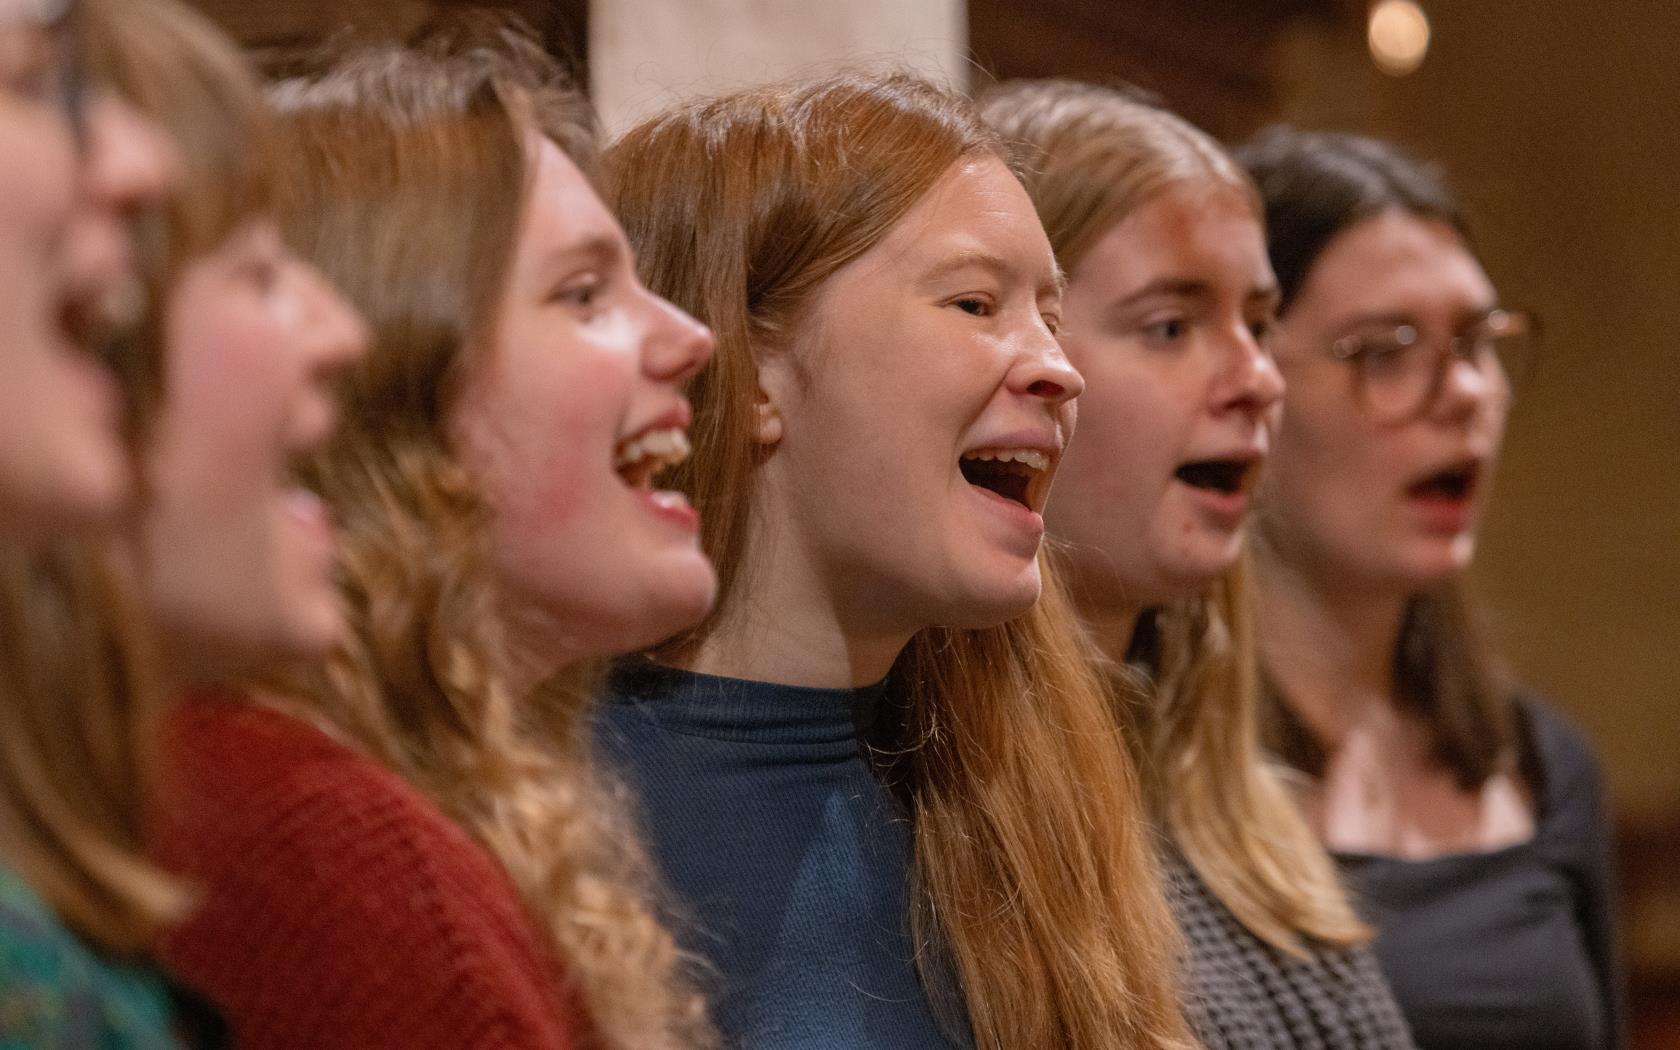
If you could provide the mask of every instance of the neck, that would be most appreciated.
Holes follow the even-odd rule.
[[[1259,578],[1261,647],[1265,665],[1295,712],[1325,745],[1333,750],[1349,731],[1365,723],[1390,720],[1397,711],[1393,662],[1408,596],[1398,589],[1364,589],[1339,585],[1328,577],[1281,562],[1271,555],[1256,560]]]
[[[684,669],[713,675],[819,688],[857,688],[883,679],[918,628],[871,615],[896,606],[890,597],[864,593],[835,579],[849,574],[822,572],[818,560],[801,552],[796,536],[785,533],[774,537],[756,536],[746,549],[765,553],[760,560],[737,572],[737,586],[726,609],[694,653],[680,663]]]
[[[711,675],[818,688],[856,688],[876,683],[886,676],[911,636],[904,634],[884,636],[849,630],[826,610],[804,610],[805,616],[751,604],[752,598],[743,598],[743,608],[719,621],[690,658],[679,662],[684,669]]]
[[[1108,659],[1117,664],[1124,663],[1132,643],[1142,608],[1130,603],[1103,603],[1082,601],[1077,604],[1077,610],[1088,637]]]
[[[534,609],[514,609],[507,612],[506,638],[498,671],[510,697],[520,699],[529,697],[543,684],[564,668],[583,656],[572,637],[547,615]]]

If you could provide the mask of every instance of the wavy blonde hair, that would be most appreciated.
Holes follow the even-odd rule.
[[[95,945],[119,955],[142,954],[163,928],[183,918],[191,902],[187,891],[146,859],[143,822],[159,703],[155,666],[124,541],[118,537],[66,537],[41,548],[0,550],[0,696],[8,727],[0,737],[0,852],[66,923]],[[202,17],[174,0],[93,1],[86,6],[91,72],[164,129],[178,144],[177,193],[139,219],[140,272],[154,309],[109,358],[126,396],[134,455],[142,456],[145,431],[165,398],[162,308],[182,268],[272,201],[271,126],[255,80],[231,42]]]
[[[890,672],[890,712],[871,743],[910,805],[914,830],[912,922],[924,978],[939,1008],[950,1013],[959,992],[980,1050],[1139,1048],[1158,1050],[1193,1046],[1177,998],[1178,949],[1133,771],[1077,623],[1047,564],[1043,596],[1029,614],[987,630],[926,629],[915,636]],[[1001,153],[965,100],[911,76],[854,74],[758,89],[680,106],[629,131],[606,155],[608,196],[637,248],[646,285],[713,327],[718,351],[693,384],[695,453],[671,477],[702,511],[704,548],[719,570],[721,597],[712,618],[669,644],[663,656],[680,662],[748,591],[745,543],[756,474],[754,408],[758,360],[789,349],[822,282],[877,243],[952,166],[966,157]]]
[[[511,695],[503,680],[508,652],[489,552],[486,504],[452,447],[450,422],[462,381],[483,353],[529,191],[528,133],[545,135],[586,168],[592,139],[588,110],[531,43],[509,25],[481,24],[406,48],[386,47],[349,56],[326,73],[277,88],[291,154],[281,221],[290,243],[341,287],[372,326],[371,348],[342,384],[345,424],[308,469],[340,525],[341,587],[348,608],[348,640],[294,703],[420,788],[499,859],[564,962],[570,984],[589,1015],[594,1045],[622,1050],[661,1050],[709,1045],[708,1028],[673,941],[649,908],[648,867],[614,796],[599,783],[591,763],[582,689],[551,689],[544,701]]]
[[[1144,776],[1152,809],[1203,882],[1247,929],[1278,950],[1300,957],[1307,950],[1305,940],[1343,947],[1368,940],[1371,932],[1354,915],[1330,858],[1299,815],[1277,769],[1265,758],[1260,742],[1257,646],[1252,623],[1250,570],[1245,559],[1203,593],[1143,614],[1139,626],[1140,657],[1150,672],[1145,682],[1118,670],[1113,679],[1117,707]],[[979,101],[986,121],[1020,151],[1024,178],[1060,262],[1077,281],[1079,266],[1096,242],[1132,213],[1171,187],[1202,184],[1230,187],[1251,204],[1258,224],[1263,216],[1255,189],[1240,167],[1212,138],[1158,105],[1121,90],[1068,81],[1013,81],[990,89]]]

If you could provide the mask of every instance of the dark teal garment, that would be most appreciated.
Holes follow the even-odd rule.
[[[711,1008],[725,1045],[738,1050],[939,1050],[968,1045],[945,1036],[918,974],[907,919],[912,833],[903,807],[875,776],[859,737],[883,691],[810,689],[692,674],[634,661],[620,666],[610,678],[596,733],[602,751],[637,794],[664,882],[674,895],[672,921],[686,947],[710,963]]]
[[[165,981],[153,970],[112,960],[91,949],[59,921],[47,904],[11,870],[0,866],[0,1050],[179,1050],[171,1029],[171,1000]]]

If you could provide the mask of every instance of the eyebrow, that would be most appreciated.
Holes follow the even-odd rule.
[[[1117,308],[1124,308],[1146,299],[1162,295],[1201,300],[1213,299],[1214,295],[1212,285],[1205,281],[1185,278],[1165,277],[1151,282],[1135,292],[1119,300],[1113,305]],[[1263,301],[1275,306],[1280,298],[1280,290],[1276,283],[1252,286],[1244,297],[1245,303]]]
[[[1350,317],[1337,327],[1342,331],[1351,331],[1355,329],[1381,326],[1394,327],[1404,326],[1419,327],[1419,320],[1415,315],[1396,311],[1375,311]],[[1455,330],[1462,330],[1485,321],[1502,307],[1496,302],[1485,307],[1475,308],[1462,312],[1455,324]]]
[[[1001,280],[1006,280],[1016,275],[1016,268],[1000,256],[984,251],[968,249],[957,252],[941,260],[924,274],[922,283],[932,284],[962,270],[973,267],[988,271]],[[1049,282],[1035,282],[1037,292],[1053,291],[1059,296],[1065,293],[1067,285],[1067,277],[1060,265],[1056,263]]]

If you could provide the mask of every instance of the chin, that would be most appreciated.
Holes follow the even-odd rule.
[[[102,444],[100,448],[88,448],[72,461],[61,464],[57,471],[55,489],[43,499],[44,515],[53,525],[74,525],[96,523],[114,516],[124,507],[130,491],[129,476],[122,454],[115,446]]]
[[[963,594],[950,597],[947,601],[949,613],[939,621],[944,625],[964,629],[983,629],[993,627],[1025,614],[1036,604],[1043,591],[1043,582],[1036,559],[1012,575],[970,581]]]
[[[1449,538],[1436,538],[1417,543],[1407,554],[1402,567],[1402,574],[1410,586],[1417,589],[1425,589],[1447,583],[1468,572],[1471,567],[1476,549],[1476,536],[1468,533]]]
[[[596,656],[612,656],[646,649],[665,641],[699,624],[712,609],[717,593],[716,577],[709,561],[696,552],[692,563],[667,567],[667,571],[651,577],[648,585],[641,590],[644,599],[635,606],[623,609],[616,619],[621,628],[598,640]]]
[[[324,658],[340,643],[347,626],[336,593],[327,598],[309,603],[293,612],[288,618],[286,629],[275,648],[274,656],[280,661]]]

